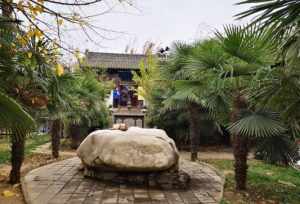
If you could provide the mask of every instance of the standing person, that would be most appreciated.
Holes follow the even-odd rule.
[[[116,108],[119,106],[120,97],[120,93],[118,89],[116,87],[113,91],[113,107]]]
[[[117,107],[120,107],[121,97],[121,93],[119,88],[117,88]]]

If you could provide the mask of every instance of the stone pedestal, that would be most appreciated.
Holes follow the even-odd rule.
[[[86,177],[95,178],[106,182],[118,184],[125,184],[130,185],[147,187],[155,189],[163,189],[168,190],[177,189],[181,189],[185,190],[188,189],[190,181],[190,176],[186,172],[179,170],[172,170],[157,172],[124,172],[108,171],[102,170],[98,168],[84,167],[84,174]]]

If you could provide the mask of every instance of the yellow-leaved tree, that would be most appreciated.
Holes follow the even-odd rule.
[[[146,56],[147,56],[145,59],[140,62],[140,74],[134,73],[134,77],[133,80],[137,83],[139,87],[138,90],[138,94],[142,96],[147,101],[151,104],[153,100],[153,96],[152,94],[155,88],[158,87],[161,82],[159,66],[158,65],[158,57],[150,52],[147,52]]]

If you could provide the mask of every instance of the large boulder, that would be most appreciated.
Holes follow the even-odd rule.
[[[77,154],[82,161],[83,165],[88,168],[96,168],[96,169],[121,172],[153,172],[171,169],[177,169],[178,166],[179,154],[174,141],[168,137],[165,131],[158,129],[144,129],[135,127],[131,127],[127,131],[113,130],[98,130],[93,132],[86,137],[77,150]]]

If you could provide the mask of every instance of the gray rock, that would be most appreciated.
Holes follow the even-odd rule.
[[[161,171],[169,169],[177,169],[178,165],[179,153],[173,140],[166,135],[165,131],[158,129],[145,129],[133,127],[126,131],[114,130],[98,130],[93,132],[82,142],[77,150],[77,154],[85,166],[99,169],[102,171],[112,171],[135,172],[150,172]]]

